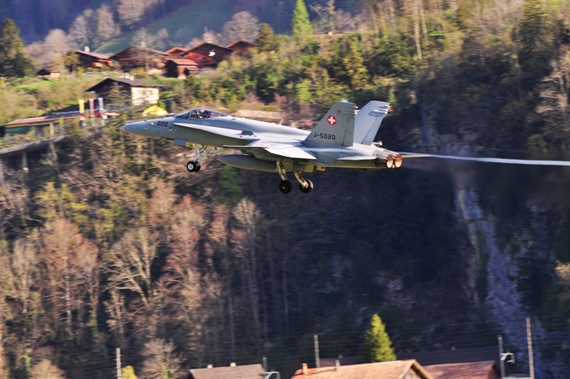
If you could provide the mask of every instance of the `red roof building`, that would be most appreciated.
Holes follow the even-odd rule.
[[[168,58],[166,62],[166,76],[181,79],[183,79],[189,76],[199,74],[199,67],[197,63],[192,60],[184,58]]]
[[[496,363],[493,361],[485,361],[481,362],[456,363],[448,364],[444,364],[424,366],[425,370],[431,375],[433,379],[498,379],[500,377]]]
[[[243,56],[249,53],[249,52],[252,48],[257,47],[257,45],[251,42],[243,40],[238,40],[226,46],[226,48],[232,49],[234,54],[239,56]]]
[[[84,51],[79,50],[75,51],[75,55],[76,53],[79,61],[78,66],[85,68],[97,68],[110,67],[112,61],[110,57],[106,55],[93,52],[89,51],[89,48],[86,47]]]
[[[201,369],[190,369],[190,379],[263,379],[265,371],[261,364],[245,365],[240,366],[233,364],[228,367],[218,367],[214,368],[212,367]]]
[[[189,50],[184,53],[184,57],[194,61],[198,64],[200,68],[215,68],[221,62],[228,59],[234,51],[228,48],[210,43],[203,43]]]
[[[397,361],[381,362],[353,365],[346,366],[336,365],[335,367],[313,368],[309,369],[304,364],[302,369],[296,371],[292,379],[303,379],[307,378],[314,379],[410,379],[434,379],[427,371],[414,360],[409,360],[405,361]]]
[[[163,70],[165,66],[165,59],[169,54],[157,50],[135,46],[130,46],[130,47],[110,57],[113,61],[117,61],[120,67],[120,69],[125,70],[136,68],[144,68],[147,70]]]
[[[187,49],[180,47],[174,47],[164,52],[167,54],[174,56],[179,56],[183,54],[187,51]]]

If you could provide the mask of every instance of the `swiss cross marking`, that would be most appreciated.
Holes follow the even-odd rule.
[[[327,120],[329,125],[330,125],[334,126],[337,122],[337,120],[335,116],[331,115],[327,118]]]

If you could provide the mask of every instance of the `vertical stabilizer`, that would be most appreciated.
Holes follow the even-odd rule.
[[[370,101],[359,111],[355,118],[355,127],[354,142],[367,145],[371,145],[379,129],[381,123],[388,111],[389,103],[378,101]]]
[[[354,131],[356,107],[354,103],[344,102],[336,102],[311,132],[305,141],[310,144],[317,145],[346,146],[352,146],[354,139]]]

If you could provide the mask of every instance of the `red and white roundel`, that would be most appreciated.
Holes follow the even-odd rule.
[[[336,117],[332,115],[328,116],[327,120],[329,125],[333,125],[332,126],[336,125],[337,121]]]

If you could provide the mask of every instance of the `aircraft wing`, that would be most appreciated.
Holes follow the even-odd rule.
[[[233,138],[246,140],[257,139],[255,135],[252,131],[246,130],[240,130],[211,126],[194,124],[178,123],[174,123],[175,126],[199,130],[218,135],[226,137],[231,137]]]
[[[225,145],[221,147],[227,148],[231,148],[245,150],[249,150],[262,149],[267,152],[276,155],[286,158],[295,159],[312,160],[316,160],[316,157],[312,154],[304,150],[299,147],[292,144],[274,143],[267,143],[256,141],[248,145]]]
[[[402,158],[430,158],[443,159],[467,161],[483,162],[508,164],[531,165],[554,166],[570,166],[570,161],[544,160],[535,160],[515,159],[484,157],[467,157],[455,156],[432,154],[424,154],[401,152]]]

